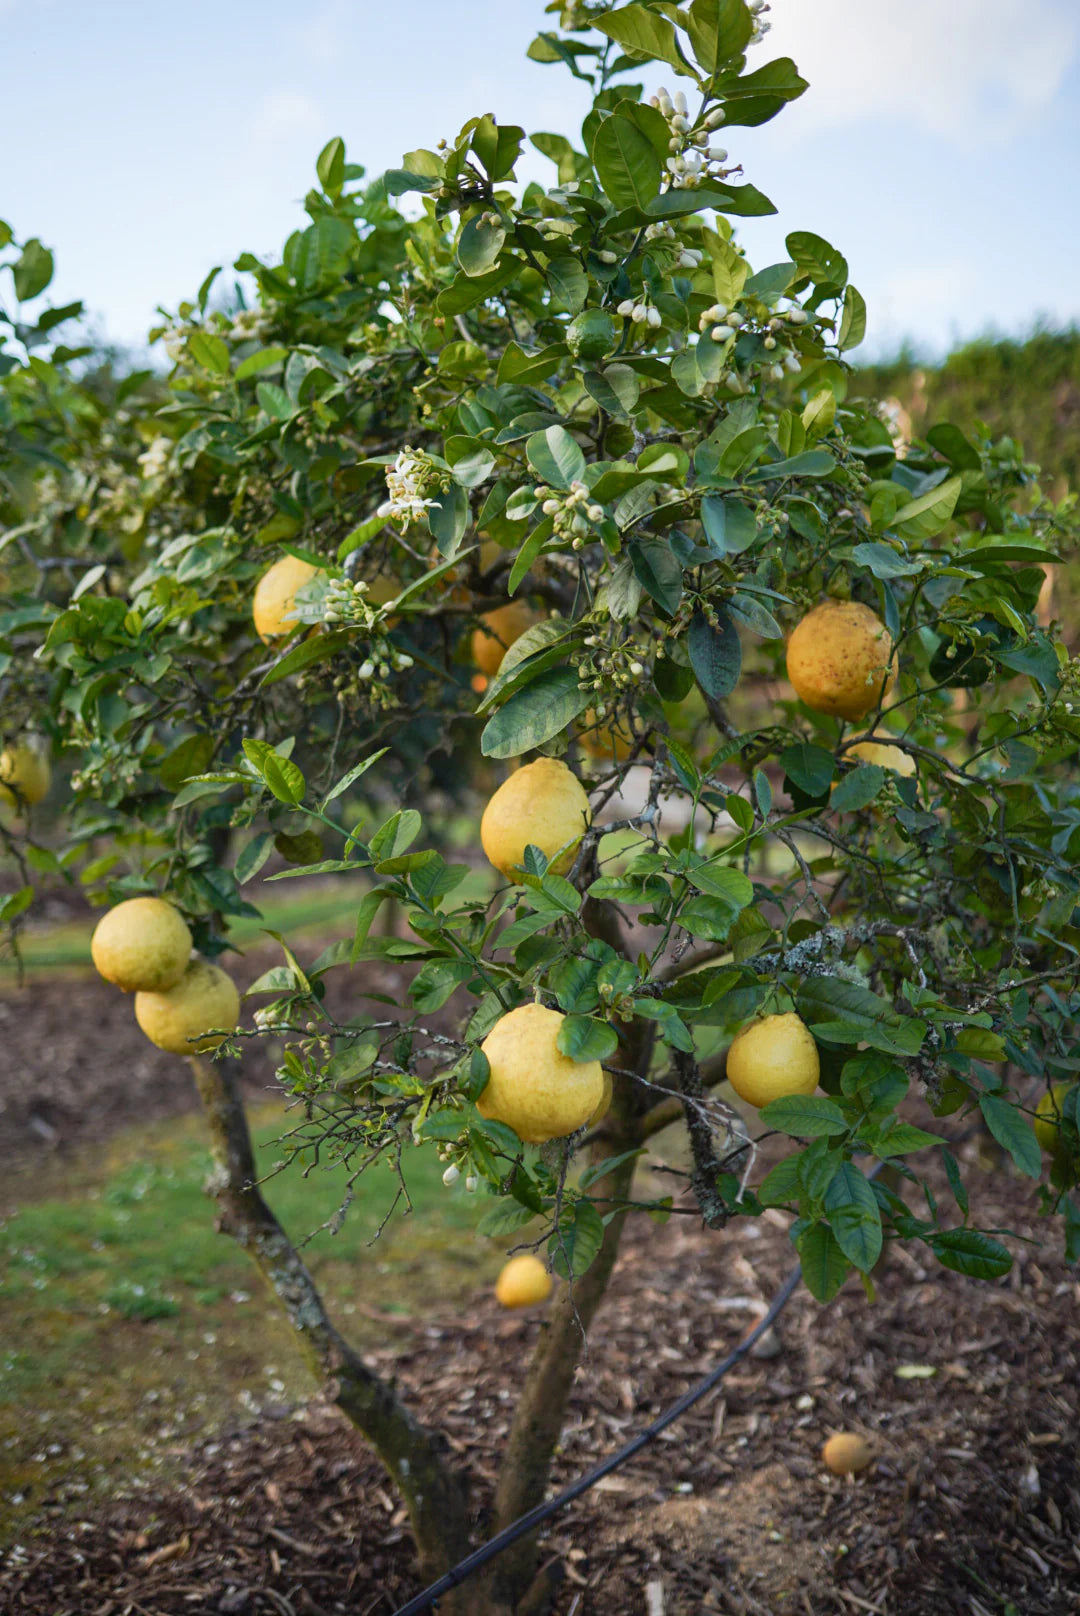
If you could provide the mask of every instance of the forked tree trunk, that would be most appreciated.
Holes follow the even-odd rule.
[[[371,1443],[390,1474],[409,1510],[422,1575],[429,1581],[442,1574],[467,1551],[469,1544],[463,1487],[440,1455],[437,1437],[418,1422],[387,1383],[369,1369],[332,1324],[309,1271],[256,1186],[257,1173],[245,1111],[233,1076],[225,1066],[193,1057],[190,1062],[209,1127],[214,1169],[208,1187],[219,1207],[219,1227],[233,1237],[253,1259],[293,1327],[303,1354],[327,1395]],[[464,1597],[443,1602],[442,1611],[466,1613],[471,1608]]]

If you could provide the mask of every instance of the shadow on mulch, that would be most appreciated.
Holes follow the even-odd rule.
[[[851,1285],[825,1310],[799,1292],[767,1357],[746,1361],[676,1427],[554,1522],[544,1546],[567,1570],[554,1607],[560,1616],[622,1616],[648,1608],[672,1616],[703,1613],[918,1616],[1061,1616],[1080,1609],[1077,1283],[1062,1264],[1055,1229],[1034,1218],[1032,1186],[971,1169],[979,1220],[1036,1240],[1015,1246],[1015,1273],[992,1286],[968,1281],[906,1251],[892,1254],[873,1306]],[[175,1616],[192,1610],[229,1616],[386,1616],[418,1590],[407,1521],[374,1459],[334,1411],[317,1402],[293,1411],[277,1409],[190,1452],[185,1485],[163,1495],[133,1490],[83,1521],[59,1498],[0,1566],[0,1607],[13,1616]],[[702,1374],[745,1330],[792,1261],[786,1235],[770,1215],[716,1239],[685,1218],[630,1234],[577,1385],[555,1479],[564,1483],[623,1441]],[[537,1317],[504,1316],[485,1295],[465,1320],[402,1320],[374,1362],[394,1375],[426,1419],[445,1430],[452,1454],[470,1477],[478,1533]],[[831,1428],[862,1429],[878,1447],[876,1467],[853,1483],[826,1474],[818,1454]],[[916,1364],[933,1375],[903,1379],[897,1371]]]

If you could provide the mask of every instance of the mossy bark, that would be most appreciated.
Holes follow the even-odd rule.
[[[209,1126],[214,1168],[208,1187],[219,1207],[219,1225],[252,1257],[293,1328],[302,1353],[327,1395],[368,1439],[386,1467],[409,1510],[422,1575],[429,1581],[442,1574],[469,1550],[464,1491],[443,1458],[438,1437],[416,1419],[389,1384],[373,1373],[333,1325],[306,1265],[260,1193],[247,1120],[235,1079],[225,1064],[192,1057],[190,1063]],[[441,1604],[442,1612],[466,1611],[472,1608],[462,1593]]]

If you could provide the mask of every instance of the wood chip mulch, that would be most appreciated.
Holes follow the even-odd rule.
[[[566,1570],[554,1607],[559,1616],[695,1616],[708,1612],[813,1616],[1063,1616],[1080,1611],[1080,1426],[1076,1272],[1063,1267],[1057,1230],[1035,1218],[1031,1184],[976,1174],[979,1220],[1033,1239],[1013,1242],[1015,1272],[995,1285],[968,1281],[909,1251],[892,1253],[872,1306],[853,1283],[825,1310],[798,1292],[765,1356],[746,1361],[666,1435],[555,1520],[543,1546]],[[364,1445],[333,1411],[317,1401],[300,1409],[267,1408],[250,1426],[218,1434],[189,1453],[186,1484],[161,1496],[133,1486],[83,1520],[58,1496],[21,1543],[0,1556],[0,1609],[12,1616],[168,1616],[194,1611],[230,1616],[386,1616],[419,1589],[406,1517]],[[688,1217],[630,1234],[578,1380],[555,1480],[564,1484],[628,1438],[707,1370],[750,1326],[792,1262],[786,1234],[768,1217],[709,1237]],[[387,1347],[371,1356],[446,1433],[451,1452],[470,1477],[478,1532],[537,1316],[502,1315],[485,1295],[466,1319],[387,1320]],[[874,1467],[854,1481],[832,1477],[820,1465],[820,1445],[833,1428],[862,1430],[878,1449]]]

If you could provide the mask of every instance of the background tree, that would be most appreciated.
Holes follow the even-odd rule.
[[[283,939],[284,963],[259,978],[254,1028],[201,1024],[234,1050],[253,1035],[285,1040],[280,1079],[301,1110],[287,1150],[358,1173],[389,1161],[406,1200],[411,1151],[437,1149],[448,1173],[490,1196],[489,1235],[522,1234],[564,1277],[522,1389],[484,1534],[542,1498],[578,1354],[612,1271],[625,1218],[671,1205],[634,1197],[633,1165],[654,1130],[683,1113],[694,1153],[689,1188],[710,1228],[771,1205],[787,1210],[809,1288],[827,1302],[855,1269],[867,1284],[887,1240],[921,1241],[943,1265],[989,1280],[1008,1271],[1009,1249],[979,1225],[946,1140],[911,1119],[977,1111],[1022,1173],[1041,1179],[1044,1159],[1030,1119],[1041,1100],[1051,1179],[1037,1191],[1077,1252],[1075,1026],[1077,1008],[1078,667],[1035,609],[1046,562],[1074,544],[1073,509],[1047,500],[1021,456],[943,425],[900,459],[886,424],[851,392],[847,354],[863,337],[866,310],[841,253],[814,233],[790,233],[785,261],[753,270],[733,237],[732,218],[773,211],[725,148],[807,88],[788,59],[748,65],[767,8],[734,0],[560,7],[529,55],[568,68],[594,92],[579,138],[534,134],[556,181],[512,188],[525,132],[484,115],[370,184],[334,139],[279,263],[239,257],[256,295],[212,302],[218,271],[159,329],[174,370],[105,386],[43,340],[53,314],[12,331],[3,427],[21,462],[5,486],[9,603],[0,622],[7,740],[33,729],[74,761],[60,850],[33,835],[17,791],[5,835],[25,877],[3,910],[17,924],[37,874],[73,874],[104,903],[163,893],[182,911],[200,955],[227,964],[229,918],[252,911],[242,892],[276,850],[296,874],[332,874],[357,891],[356,934],[304,967]],[[258,1262],[331,1396],[374,1444],[408,1504],[425,1576],[457,1560],[471,1535],[463,1477],[331,1324],[302,1261],[262,1199],[243,1111],[228,1063],[193,1060],[215,1150],[221,1221]],[[483,846],[507,879],[491,900],[459,898],[467,866],[446,862],[430,801],[464,775],[487,797],[503,765],[530,756],[489,807]],[[414,961],[410,1011],[333,1017],[324,1002],[327,973],[348,970],[362,1000],[367,961]],[[716,1092],[732,1037],[747,1030],[730,1076],[792,1149],[764,1176],[738,1116]],[[510,1611],[529,1599],[536,1549],[523,1543],[460,1608]],[[639,806],[615,830],[599,816],[635,764],[649,771]],[[48,285],[38,246],[13,247],[16,297],[27,303]],[[288,557],[271,611],[251,623],[257,580]],[[683,89],[647,96],[636,75],[653,62]],[[408,935],[372,935],[382,905],[399,906]],[[876,1157],[919,1199],[865,1176]],[[951,1188],[944,1205],[924,1177],[935,1154]],[[431,1022],[451,1002],[462,1009],[453,1036]],[[665,836],[664,809],[676,802],[686,828]],[[492,618],[523,598],[536,620]]]

